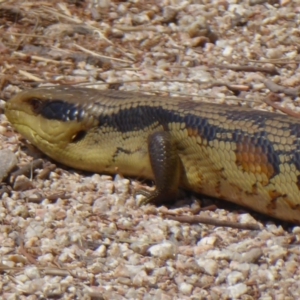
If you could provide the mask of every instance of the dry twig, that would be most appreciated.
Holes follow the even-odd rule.
[[[49,177],[50,173],[56,169],[56,165],[55,164],[47,163],[46,163],[43,170],[37,175],[37,178],[41,179],[45,179]]]
[[[24,244],[23,237],[20,237],[19,240],[20,245],[19,246],[19,252],[20,254],[25,256],[27,259],[29,263],[36,265],[38,265],[38,263],[36,259],[32,257],[33,256],[29,254],[26,250],[24,246]]]
[[[286,88],[288,87],[281,86],[275,83],[268,79],[265,79],[264,82],[265,85],[271,92],[276,93],[283,93],[286,95],[294,97],[298,97],[300,94],[300,87],[290,88]]]
[[[283,107],[279,104],[274,102],[274,101],[278,101],[282,99],[281,98],[279,95],[271,93],[264,99],[264,102],[274,108],[288,115],[299,119],[300,117],[300,113],[298,113],[289,108],[285,107]]]
[[[258,72],[267,73],[271,75],[279,75],[279,73],[275,67],[262,67],[256,66],[238,65],[232,65],[222,64],[218,64],[213,66],[223,69],[229,69],[234,71],[251,72]]]
[[[20,169],[14,172],[10,175],[10,183],[13,183],[18,176],[23,175],[27,176],[27,177],[32,174],[35,169],[42,168],[43,164],[43,160],[41,159],[37,159],[29,163]]]

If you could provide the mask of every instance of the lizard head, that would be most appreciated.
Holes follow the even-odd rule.
[[[47,87],[45,88],[40,88],[24,91],[11,98],[6,104],[5,109],[5,113],[8,119],[16,130],[43,152],[54,159],[59,161],[63,151],[68,151],[68,148],[77,147],[84,138],[88,130],[94,127],[98,126],[98,120],[89,109],[89,101],[85,101],[88,89],[77,89],[66,87]]]

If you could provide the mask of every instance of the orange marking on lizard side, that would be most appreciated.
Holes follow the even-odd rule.
[[[189,138],[190,137],[195,137],[199,136],[199,133],[197,128],[188,127],[187,130]]]
[[[246,141],[246,143],[237,143],[236,158],[236,163],[241,167],[243,171],[250,173],[261,174],[265,174],[269,180],[274,174],[274,168],[268,160],[267,154],[263,151],[262,147],[247,143],[250,141]]]

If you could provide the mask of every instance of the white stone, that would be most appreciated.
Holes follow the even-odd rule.
[[[179,292],[180,290],[183,294],[187,295],[190,295],[192,291],[193,287],[192,285],[184,282],[182,282],[179,286]]]
[[[213,276],[217,274],[218,270],[218,265],[216,261],[212,259],[201,259],[203,258],[199,259],[198,258],[197,262],[200,267],[203,268],[204,272],[209,275],[211,275]]]
[[[175,245],[169,242],[163,242],[163,243],[155,245],[149,248],[148,251],[150,254],[152,256],[164,259],[173,258],[174,258],[177,252],[176,249]]]
[[[232,299],[236,299],[247,292],[247,285],[243,283],[238,283],[238,284],[231,286],[228,288],[229,294]]]
[[[227,283],[232,286],[233,285],[234,285],[239,282],[245,279],[244,275],[242,273],[237,271],[234,271],[230,273],[227,276]]]

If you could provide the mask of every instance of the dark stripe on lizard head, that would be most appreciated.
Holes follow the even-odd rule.
[[[34,113],[42,116],[47,119],[54,120],[58,120],[63,122],[72,121],[81,121],[84,116],[84,110],[79,108],[77,105],[60,100],[45,100],[41,101],[40,99],[36,98],[32,98],[28,100],[30,104]]]

